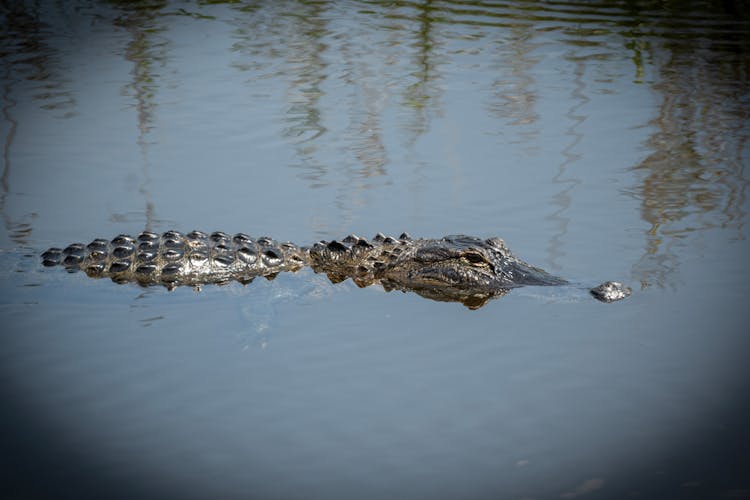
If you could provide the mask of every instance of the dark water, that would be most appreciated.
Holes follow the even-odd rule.
[[[1,67],[0,289],[1,493],[9,498],[750,498],[749,314],[748,167],[750,160],[750,11],[743,2],[196,2],[76,2],[2,2]],[[585,285],[616,278],[635,288],[631,299],[611,305],[599,304],[577,288],[522,288],[477,310],[347,282],[336,285],[308,271],[252,283],[189,289],[141,288],[40,267],[37,254],[50,246],[144,230],[242,231],[306,244],[318,239],[381,232],[434,237],[452,233],[502,236],[523,259]]]

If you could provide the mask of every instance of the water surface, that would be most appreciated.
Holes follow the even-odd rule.
[[[3,160],[0,181],[0,385],[3,401],[3,489],[15,497],[228,498],[748,498],[748,286],[747,166],[750,159],[750,13],[741,2],[396,2],[74,2],[13,2],[2,5],[0,120]],[[190,289],[142,288],[41,267],[37,256],[48,247],[143,230],[197,229],[268,235],[302,244],[356,233],[368,237],[378,232],[434,237],[455,233],[502,237],[521,258],[585,286],[616,278],[634,287],[633,297],[614,305],[599,304],[578,287],[519,289],[477,310],[347,282],[335,285],[308,270],[251,283]]]

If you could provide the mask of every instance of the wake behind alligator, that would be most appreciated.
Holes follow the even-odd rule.
[[[185,234],[175,231],[161,233],[143,232],[135,237],[120,235],[111,240],[97,239],[88,244],[75,243],[63,248],[51,248],[42,254],[43,266],[62,266],[71,271],[82,270],[92,277],[109,278],[118,283],[137,283],[143,286],[162,285],[170,289],[183,285],[197,287],[207,284],[223,284],[234,280],[246,284],[258,277],[273,279],[279,272],[294,272],[309,266],[315,273],[325,273],[334,284],[351,278],[360,288],[378,283],[386,290],[412,291],[432,300],[460,302],[471,309],[482,307],[489,299],[502,297],[513,288],[527,285],[542,286],[570,285],[568,281],[550,274],[515,257],[500,238],[483,239],[464,235],[452,235],[437,239],[412,238],[405,233],[396,238],[378,234],[370,240],[351,235],[341,240],[321,241],[309,246],[299,246],[289,242],[280,242],[267,237],[253,238],[242,233],[231,236],[222,232],[207,233],[195,231]],[[617,282],[608,281],[588,291],[598,300],[611,303],[631,295],[631,289]]]

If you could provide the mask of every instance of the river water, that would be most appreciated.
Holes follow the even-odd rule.
[[[572,1],[568,2],[380,1],[2,2],[1,12],[0,345],[2,493],[11,498],[477,499],[482,498],[749,498],[750,394],[748,171],[750,153],[750,10],[743,2]],[[435,237],[456,233],[502,237],[520,258],[586,286],[617,279],[633,287],[632,298],[613,304],[599,304],[578,287],[521,288],[476,310],[405,293],[333,283],[307,270],[267,280],[191,289],[144,288],[40,266],[38,255],[48,247],[146,230],[246,232],[304,244],[354,233]]]

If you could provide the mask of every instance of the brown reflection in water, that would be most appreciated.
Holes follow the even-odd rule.
[[[411,76],[415,81],[404,88],[403,104],[412,110],[412,119],[408,126],[410,134],[410,145],[429,129],[430,114],[439,113],[440,109],[440,91],[437,83],[443,78],[437,70],[436,57],[435,53],[440,51],[440,42],[438,36],[434,33],[435,15],[438,10],[431,0],[424,1],[410,6],[417,11],[411,20],[418,24],[413,37],[413,45],[417,50],[413,57],[412,67],[414,68]]]
[[[744,214],[743,208],[748,181],[743,172],[743,159],[749,139],[750,95],[747,32],[744,45],[727,44],[732,38],[731,33],[714,34],[710,39],[695,25],[696,32],[682,40],[667,42],[653,55],[658,71],[658,81],[651,86],[662,98],[657,117],[650,123],[656,130],[646,144],[652,152],[632,170],[643,180],[632,192],[642,201],[641,216],[650,226],[646,234],[646,251],[633,270],[643,286],[675,287],[679,269],[679,254],[676,250],[691,233],[716,228],[731,230],[741,239]]]
[[[329,40],[331,34],[328,27],[330,4],[315,2],[296,2],[293,9],[277,3],[267,3],[235,7],[237,14],[231,22],[235,29],[232,50],[237,56],[232,66],[238,70],[249,74],[248,84],[269,79],[285,81],[282,137],[294,147],[297,160],[291,167],[299,170],[299,177],[307,181],[312,188],[326,187],[329,183],[327,177],[331,167],[319,161],[317,157],[321,147],[326,145],[322,141],[328,131],[324,121],[325,104],[320,101],[326,96],[323,84],[331,77],[326,56],[331,50],[330,43],[343,43]],[[255,91],[252,85],[248,88],[254,99],[265,99],[269,95]]]
[[[0,39],[0,63],[2,67],[2,116],[8,126],[3,143],[2,159],[3,165],[0,177],[0,212],[10,239],[19,245],[27,245],[33,229],[32,220],[36,217],[36,213],[25,214],[17,220],[12,217],[6,208],[6,201],[11,190],[10,183],[12,168],[12,150],[19,123],[13,112],[18,103],[16,95],[23,91],[23,82],[34,82],[31,88],[33,98],[42,102],[38,105],[43,109],[63,112],[62,119],[73,115],[76,102],[72,95],[66,87],[66,81],[56,69],[57,51],[43,39],[51,28],[41,20],[40,13],[33,7],[20,2],[2,1],[0,7],[3,17],[0,21],[6,31]]]
[[[556,173],[552,179],[553,183],[560,187],[559,191],[553,196],[551,202],[556,207],[554,212],[546,218],[556,225],[556,231],[550,238],[547,249],[551,269],[560,269],[556,259],[564,257],[563,243],[567,234],[571,218],[566,215],[571,205],[574,189],[582,183],[578,177],[571,177],[568,173],[569,167],[581,159],[583,155],[577,149],[585,134],[576,129],[586,120],[586,115],[578,111],[591,100],[586,94],[586,84],[584,78],[586,67],[586,58],[572,54],[567,54],[566,59],[573,64],[574,86],[570,94],[571,105],[564,115],[569,124],[565,131],[565,135],[571,139],[561,152],[564,159],[559,165]]]
[[[503,75],[492,82],[494,101],[488,104],[489,111],[494,115],[507,121],[520,137],[520,141],[531,146],[538,136],[539,132],[536,123],[539,117],[536,107],[538,96],[535,79],[532,75],[534,67],[541,59],[530,54],[540,45],[534,39],[534,28],[529,24],[511,24],[503,30],[511,35],[501,43],[496,42],[496,47],[500,51],[501,59],[496,65],[496,70]]]
[[[288,107],[285,118],[287,125],[283,132],[285,136],[293,139],[297,144],[312,143],[327,131],[322,122],[322,115],[319,102],[324,93],[320,85],[327,79],[326,66],[323,56],[328,47],[321,38],[327,31],[326,22],[323,16],[326,7],[320,4],[304,4],[302,9],[286,14],[295,28],[287,47],[286,64],[290,80],[286,96]]]
[[[342,33],[329,33],[329,22],[341,13],[331,11],[335,5],[318,2],[295,2],[293,9],[262,3],[235,7],[249,27],[243,35],[252,52],[262,56],[246,60],[247,69],[279,70],[268,77],[289,76],[284,136],[293,142],[305,177],[314,186],[327,186],[330,167],[315,159],[327,129],[323,119],[323,85],[331,76],[326,57],[344,57],[352,73],[343,78],[351,97],[346,103],[350,121],[344,141],[358,168],[346,168],[341,192],[356,197],[356,187],[368,189],[374,177],[387,177],[388,152],[382,138],[383,97],[392,83],[406,110],[414,113],[405,127],[412,143],[429,129],[430,116],[440,112],[440,63],[446,55],[444,44],[453,34],[436,29],[464,24],[481,27],[485,40],[498,33],[509,36],[507,64],[510,77],[496,81],[496,98],[487,111],[508,120],[516,129],[536,123],[533,70],[533,35],[543,30],[564,33],[575,77],[570,96],[573,102],[567,112],[569,142],[555,179],[563,187],[554,200],[559,208],[551,217],[560,229],[550,242],[550,259],[554,266],[568,221],[563,215],[571,201],[571,191],[578,181],[565,178],[567,166],[581,157],[576,148],[582,138],[576,127],[586,118],[578,110],[589,101],[585,91],[586,62],[574,48],[596,45],[596,37],[624,36],[624,45],[632,54],[636,83],[642,83],[651,67],[659,77],[652,87],[663,99],[653,122],[654,133],[646,145],[651,153],[632,170],[641,180],[631,192],[642,201],[642,218],[649,224],[644,254],[633,270],[644,286],[672,284],[679,264],[675,248],[692,232],[718,227],[733,230],[741,237],[747,181],[742,168],[748,142],[750,51],[748,8],[729,2],[705,2],[706,13],[653,2],[590,3],[582,5],[511,3],[495,6],[472,1],[437,3],[427,0],[420,2],[367,2],[371,25],[362,26],[360,34],[377,28],[389,30],[387,53],[411,58],[407,66],[389,65],[387,79],[378,73],[376,49]],[[34,7],[4,0],[1,4],[9,34],[2,41],[0,57],[3,67],[2,116],[7,124],[3,147],[3,170],[0,179],[0,209],[13,239],[23,242],[32,228],[29,222],[11,222],[5,206],[10,187],[11,152],[18,124],[13,114],[22,82],[38,82],[32,90],[43,108],[70,114],[76,103],[57,70],[57,52],[44,43],[51,31]],[[159,70],[166,60],[167,44],[161,37],[163,16],[186,10],[164,12],[165,1],[111,1],[121,13],[113,23],[132,35],[124,56],[133,63],[132,81],[125,90],[134,98],[138,124],[138,142],[143,159],[141,192],[146,201],[146,229],[154,224],[154,208],[150,193],[149,134],[154,126]],[[538,130],[529,127],[520,138],[529,143],[536,139]],[[339,201],[342,214],[351,216],[351,200]]]
[[[286,36],[280,35],[279,43],[286,46],[284,52],[284,72],[287,76],[288,84],[286,95],[287,110],[284,116],[285,125],[283,136],[292,141],[299,160],[297,167],[304,173],[300,176],[311,182],[311,187],[320,187],[326,185],[324,178],[327,168],[317,160],[316,155],[320,146],[319,139],[326,133],[320,101],[324,94],[322,85],[328,76],[324,55],[329,47],[322,39],[328,32],[325,16],[327,5],[317,3],[301,3],[292,11],[279,13],[287,25]]]
[[[271,77],[285,81],[282,137],[294,148],[296,161],[289,166],[298,170],[300,178],[308,182],[311,188],[338,187],[334,202],[340,213],[340,223],[344,228],[351,223],[352,208],[361,204],[361,191],[369,189],[373,178],[387,176],[387,157],[380,123],[386,94],[382,87],[383,77],[377,66],[382,54],[373,54],[372,44],[362,42],[370,35],[366,27],[355,26],[351,31],[332,32],[329,24],[340,15],[335,5],[315,2],[298,2],[292,10],[271,3],[261,4],[250,10],[241,7],[233,22],[236,40],[231,48],[238,55],[233,67],[250,74],[250,82]],[[348,117],[348,123],[341,134],[331,135],[326,123],[326,113]],[[320,155],[330,156],[332,146],[344,152],[335,166],[320,160]],[[326,101],[326,84],[336,89],[336,95]]]
[[[167,4],[163,1],[149,1],[137,2],[121,0],[110,0],[122,13],[112,22],[115,26],[125,29],[132,37],[125,50],[124,58],[133,63],[132,82],[123,89],[123,94],[134,97],[138,130],[137,142],[141,156],[142,181],[139,186],[139,192],[145,199],[145,219],[144,226],[146,230],[153,230],[155,219],[155,209],[149,187],[151,180],[151,164],[148,153],[149,145],[148,135],[154,126],[154,118],[157,106],[155,96],[159,85],[158,80],[159,76],[158,68],[163,66],[166,58],[167,43],[159,38],[159,34],[166,29],[156,22],[163,14],[162,10]],[[113,222],[121,222],[129,219],[128,215],[113,213],[112,218]]]

